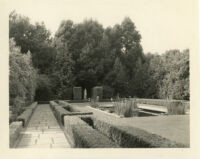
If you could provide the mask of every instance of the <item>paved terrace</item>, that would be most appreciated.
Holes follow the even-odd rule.
[[[21,132],[21,136],[18,141],[17,148],[69,148],[70,146],[66,138],[65,137],[64,133],[57,122],[57,121],[49,105],[50,104],[39,104],[33,114],[26,128]]]

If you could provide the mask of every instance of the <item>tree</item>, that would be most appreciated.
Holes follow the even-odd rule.
[[[91,20],[86,20],[82,23],[74,25],[73,22],[68,20],[69,21],[63,21],[60,26],[56,34],[55,39],[55,45],[57,49],[59,48],[58,43],[61,45],[66,46],[66,51],[64,47],[62,48],[65,50],[65,54],[70,54],[67,56],[70,56],[72,60],[74,65],[73,66],[72,73],[74,78],[73,83],[73,85],[81,86],[86,89],[90,91],[90,89],[94,86],[98,84],[98,82],[102,80],[103,76],[103,65],[102,67],[103,59],[103,54],[100,48],[100,44],[103,34],[103,28],[98,22]],[[90,96],[90,92],[88,92],[89,94],[88,95]]]
[[[10,105],[16,107],[20,109],[23,106],[25,106],[29,104],[34,101],[35,91],[37,86],[36,81],[37,71],[33,68],[31,58],[31,54],[29,51],[27,54],[23,54],[20,52],[20,48],[16,46],[15,42],[12,38],[9,41],[9,67],[10,65],[9,71],[10,69],[9,76],[9,99]]]
[[[115,77],[112,83],[112,85],[115,90],[116,94],[120,93],[118,94],[123,97],[125,96],[128,96],[128,80],[124,70],[124,68],[119,58],[116,58],[114,66],[114,71]]]
[[[16,42],[16,45],[21,47],[21,52],[26,54],[29,50],[30,51],[32,55],[32,62],[34,67],[38,69],[39,73],[45,73],[47,74],[51,72],[51,66],[53,58],[53,54],[55,50],[52,48],[51,43],[50,33],[46,28],[43,22],[41,23],[36,23],[35,25],[31,24],[28,17],[22,16],[21,16],[14,11],[10,13],[9,18],[9,38],[14,38]]]
[[[161,91],[165,96],[166,97],[176,99],[189,99],[189,50],[184,50],[186,51],[181,52],[178,50],[169,50],[163,55],[163,59],[165,67],[165,74],[162,85]],[[165,91],[162,89],[165,88]]]
[[[190,95],[189,90],[189,50],[184,50],[182,53],[178,50],[171,50],[167,51],[163,55],[159,55],[147,54],[146,58],[148,62],[148,67],[149,77],[151,80],[151,85],[153,86],[154,90],[155,91],[149,92],[155,98],[166,98],[179,99],[183,99],[188,100]]]
[[[74,64],[70,54],[69,54],[67,46],[66,46],[61,43],[60,44],[59,46],[57,43],[57,50],[54,63],[53,73],[51,74],[52,84],[52,90],[55,96],[56,97],[61,99],[62,98],[65,96],[66,98],[65,92],[66,94],[67,89],[71,88],[73,85],[73,77],[72,73]]]

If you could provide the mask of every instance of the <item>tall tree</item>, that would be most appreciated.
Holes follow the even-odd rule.
[[[33,68],[31,59],[31,55],[30,52],[26,54],[22,54],[19,47],[17,47],[14,40],[10,38],[9,43],[9,72],[9,95],[10,105],[13,106],[20,108],[29,104],[34,100],[35,92],[37,85],[36,79],[37,77],[37,71]]]
[[[50,32],[45,27],[44,23],[36,23],[35,25],[31,24],[28,17],[22,16],[21,16],[14,11],[10,13],[9,18],[9,38],[14,38],[16,42],[16,45],[21,47],[21,52],[26,54],[29,50],[32,54],[32,56],[33,66],[38,69],[40,73],[50,73],[51,69],[51,65],[52,63],[54,50],[51,44]]]

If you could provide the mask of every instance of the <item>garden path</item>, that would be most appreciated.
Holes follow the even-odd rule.
[[[39,104],[35,110],[26,128],[21,132],[21,136],[17,145],[17,148],[66,148],[70,147],[70,146],[65,136],[63,131],[60,127],[51,109],[50,108],[49,104]]]

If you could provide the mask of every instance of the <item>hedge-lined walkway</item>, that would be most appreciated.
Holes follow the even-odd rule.
[[[69,143],[65,137],[64,133],[57,122],[57,121],[51,109],[50,108],[49,104],[39,104],[32,116],[28,124],[28,125],[22,133],[21,139],[20,140],[17,146],[19,148],[66,148],[70,147]]]

